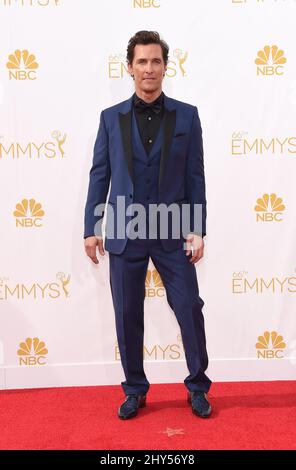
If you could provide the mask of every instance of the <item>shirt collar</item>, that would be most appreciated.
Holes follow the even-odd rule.
[[[133,97],[133,103],[135,103],[135,101],[140,100],[144,103],[148,105],[152,105],[159,102],[162,106],[163,105],[164,97],[164,92],[162,91],[158,97],[152,102],[149,103],[145,101],[136,94],[136,92],[134,92]]]

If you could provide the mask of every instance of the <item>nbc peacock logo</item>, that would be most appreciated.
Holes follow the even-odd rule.
[[[279,222],[283,220],[283,211],[285,210],[285,206],[283,203],[283,199],[279,197],[274,193],[270,194],[265,193],[262,197],[257,199],[257,203],[254,208],[256,215],[256,221],[259,222],[273,222],[271,221]]]
[[[13,213],[16,221],[16,227],[27,228],[38,227],[38,228],[42,226],[42,218],[45,214],[43,209],[41,203],[37,203],[35,199],[24,199],[19,203],[16,204],[16,209]]]
[[[46,365],[46,357],[48,353],[48,349],[47,349],[44,341],[41,341],[36,337],[33,338],[28,338],[23,342],[19,343],[19,348],[17,354],[19,357],[19,365],[33,366],[38,365]]]
[[[18,50],[20,49],[14,51],[14,53],[9,55],[8,60],[6,66],[9,71],[9,80],[36,80],[37,76],[36,75],[36,71],[39,67],[34,54],[30,54],[28,50]]]
[[[257,358],[270,359],[279,359],[283,358],[284,350],[286,348],[286,344],[283,340],[283,336],[279,335],[276,331],[268,332],[270,331],[265,331],[263,335],[258,337],[258,341],[255,346],[257,351]]]
[[[275,45],[270,46],[266,44],[263,49],[258,51],[257,56],[255,60],[255,64],[257,65],[257,75],[262,75],[266,76],[275,75],[283,75],[284,71],[284,64],[286,64],[287,60],[284,56],[284,50],[280,49]]]
[[[164,295],[164,287],[160,275],[156,269],[148,269],[147,272],[145,282],[146,293],[146,297],[163,297]]]

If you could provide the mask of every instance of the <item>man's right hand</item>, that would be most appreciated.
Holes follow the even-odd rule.
[[[85,238],[84,242],[85,250],[87,255],[95,264],[99,264],[99,261],[97,257],[96,251],[97,245],[98,247],[99,252],[101,255],[105,255],[105,253],[103,245],[103,240],[102,238],[98,238],[95,236],[91,236],[86,238]]]

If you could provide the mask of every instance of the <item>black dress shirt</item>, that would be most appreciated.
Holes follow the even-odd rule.
[[[136,118],[141,139],[147,155],[148,156],[153,145],[157,137],[159,130],[164,111],[164,93],[162,92],[152,103],[148,103],[138,97],[136,93],[134,93],[133,98],[133,102],[135,113]],[[159,112],[155,112],[151,107],[155,104],[158,104]],[[141,101],[141,106],[136,106],[137,101]]]

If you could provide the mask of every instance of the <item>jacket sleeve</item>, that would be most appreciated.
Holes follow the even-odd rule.
[[[104,214],[103,211],[101,216],[94,214],[95,209],[98,204],[105,204],[108,192],[111,174],[108,147],[108,135],[105,123],[103,110],[100,115],[100,120],[99,127],[94,147],[93,156],[93,160],[89,175],[89,184],[86,204],[85,208],[84,227],[84,238],[91,236],[102,236],[102,222]]]
[[[204,165],[204,156],[203,145],[202,130],[197,108],[198,107],[194,107],[188,152],[187,167],[187,193],[190,205],[190,226],[191,232],[203,237],[206,235],[206,224],[207,210]],[[201,218],[201,227],[199,221],[199,217],[194,218],[194,204],[199,204],[202,211]]]

